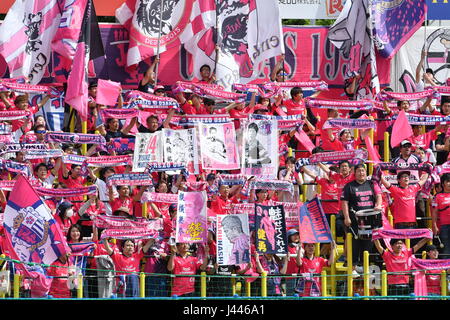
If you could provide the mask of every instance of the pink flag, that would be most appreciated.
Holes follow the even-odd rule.
[[[118,98],[121,91],[121,85],[120,83],[108,80],[99,79],[98,82],[97,93],[96,100],[97,104],[109,106],[115,106]]]
[[[413,135],[413,131],[411,126],[408,121],[406,114],[404,110],[402,110],[399,114],[393,125],[392,131],[391,142],[391,147],[395,147],[399,145],[403,140],[407,139]]]
[[[308,136],[303,130],[299,130],[299,131],[295,133],[295,136],[298,141],[310,152],[316,147],[312,142]]]
[[[87,120],[88,116],[88,85],[86,80],[87,72],[86,67],[87,65],[86,60],[85,43],[83,42],[78,43],[76,52],[71,73],[69,75],[67,83],[67,90],[66,95],[65,102],[78,111],[79,115],[82,120]]]
[[[381,162],[380,159],[380,157],[377,151],[374,147],[372,142],[369,136],[366,136],[364,139],[368,153],[369,153],[370,159],[371,160],[375,163],[377,163]]]

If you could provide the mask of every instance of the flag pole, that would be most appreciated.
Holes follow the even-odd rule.
[[[424,34],[424,46],[423,50],[426,51],[427,39],[427,23],[428,25],[427,18],[427,11],[426,10],[425,15],[424,19],[425,17]],[[422,67],[424,72],[425,72],[426,68],[425,63],[423,63]]]
[[[157,47],[157,53],[156,55],[159,60],[160,50],[160,42],[162,30],[162,18],[163,12],[164,0],[160,0],[160,12],[159,29]],[[155,78],[154,85],[156,88],[158,78],[158,74],[159,64],[158,62],[155,67]]]
[[[218,45],[219,39],[219,30],[218,32],[219,17],[216,0],[215,2],[216,22],[215,31],[216,37],[215,42],[216,40],[215,48],[215,52],[216,52],[214,69],[213,73],[216,74],[217,64],[218,66],[219,54],[219,49],[220,49]]]

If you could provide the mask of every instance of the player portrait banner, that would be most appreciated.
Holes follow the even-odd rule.
[[[277,122],[273,120],[255,120],[247,122],[244,129],[242,157],[242,174],[247,175],[253,175],[259,178],[266,179],[276,179],[278,170],[278,129]]]
[[[161,139],[162,137],[162,132],[158,131],[154,133],[137,133],[135,143],[135,151],[133,157],[133,172],[144,172],[146,167],[149,162],[163,162],[163,148]]]
[[[163,128],[162,133],[164,160],[165,162],[184,163],[187,171],[192,174],[199,174],[199,169],[198,148],[196,132],[197,132],[196,128],[180,130],[175,130]]]
[[[217,261],[218,265],[236,265],[250,263],[250,236],[248,216],[247,214],[231,214],[227,215],[216,215],[217,231]]]
[[[205,191],[197,192],[186,192],[180,191],[178,194],[176,233],[176,243],[207,243],[207,201],[208,197]]]
[[[217,124],[208,124],[200,123],[199,126],[201,151],[202,169],[219,170],[232,170],[239,169],[240,167],[234,123],[230,122],[231,123]]]
[[[332,241],[332,237],[331,232],[319,199],[315,198],[305,203],[301,206],[299,211],[300,237],[300,241],[303,243],[327,243]]]
[[[256,249],[258,253],[279,254],[287,253],[287,241],[285,217],[284,209],[282,205],[272,206],[264,206],[256,204],[255,209],[256,235]]]

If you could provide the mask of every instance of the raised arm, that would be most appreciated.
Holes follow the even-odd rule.
[[[380,242],[379,239],[375,239],[377,240],[374,240],[374,243],[376,248],[380,255],[382,255],[384,251],[384,248],[382,247]]]
[[[412,251],[413,249],[413,253],[415,253],[426,244],[429,240],[430,239],[425,238],[421,239],[414,247],[413,245]]]

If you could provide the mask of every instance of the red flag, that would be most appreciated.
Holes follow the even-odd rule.
[[[399,145],[402,141],[407,139],[412,136],[413,136],[413,131],[411,126],[408,121],[406,114],[404,110],[402,110],[399,114],[393,125],[392,131],[391,142],[391,147],[395,147]]]

